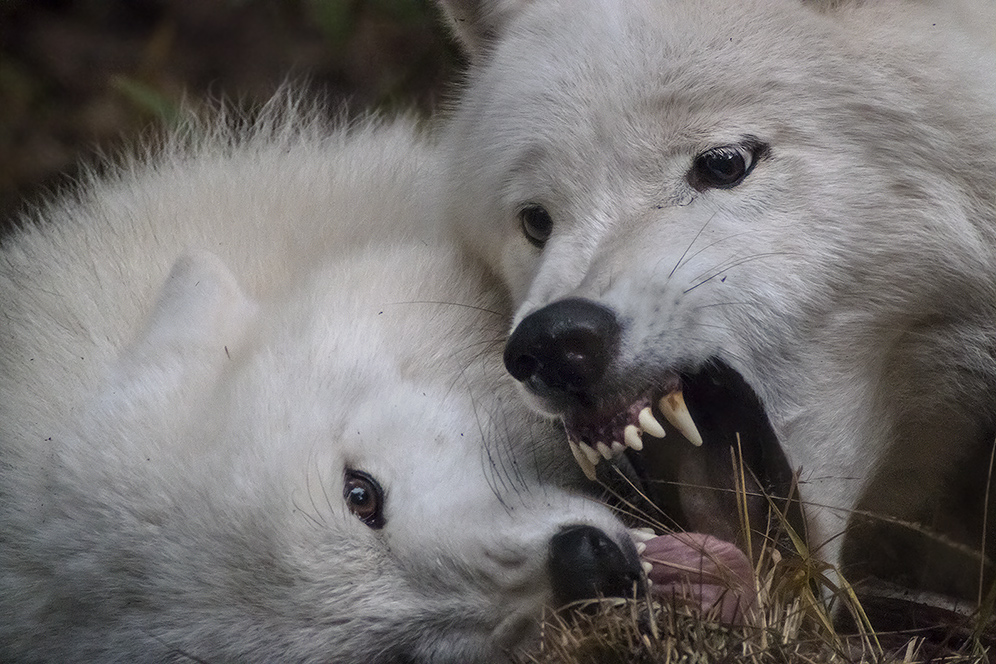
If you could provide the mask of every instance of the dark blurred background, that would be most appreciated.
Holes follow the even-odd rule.
[[[428,112],[444,99],[460,57],[448,39],[441,19],[429,0],[0,0],[0,229],[15,211],[72,178],[75,163],[96,151],[111,152],[123,142],[167,125],[182,103],[197,105],[205,100],[223,98],[250,106],[261,104],[282,82],[306,80],[308,86],[328,96],[333,107],[346,101],[351,109],[417,107]]]

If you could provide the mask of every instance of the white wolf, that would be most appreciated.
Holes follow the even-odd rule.
[[[896,533],[872,541],[859,512],[927,526],[979,549],[984,488],[996,422],[996,71],[987,42],[996,33],[989,4],[941,2],[808,2],[792,0],[443,0],[442,4],[469,53],[472,70],[449,125],[449,214],[465,240],[505,281],[517,308],[505,359],[535,409],[564,418],[575,455],[591,474],[601,458],[618,458],[649,482],[662,478],[683,483],[671,496],[688,528],[735,537],[735,498],[688,485],[734,488],[729,451],[739,435],[746,463],[765,487],[784,495],[798,469],[810,540],[820,554],[859,575],[868,572],[957,594],[974,593],[980,565],[972,558],[924,568],[927,544]],[[660,443],[669,417],[703,448]]]
[[[405,122],[331,130],[313,119],[284,120],[277,101],[256,127],[244,134],[220,130],[185,147],[180,139],[152,162],[133,162],[109,176],[88,178],[78,194],[42,209],[38,219],[5,240],[0,259],[0,661],[495,662],[529,642],[543,606],[601,593],[629,593],[642,574],[630,536],[608,509],[573,491],[581,472],[545,453],[552,431],[520,404],[499,360],[507,315],[479,268],[437,240],[434,183],[440,179],[436,149]]]

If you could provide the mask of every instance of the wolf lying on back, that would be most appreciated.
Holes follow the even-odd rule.
[[[925,587],[974,597],[980,565],[973,558],[927,568],[927,545],[899,526],[891,541],[857,516],[863,513],[925,525],[979,549],[983,491],[996,420],[996,63],[976,46],[996,33],[986,2],[825,2],[790,0],[441,0],[472,60],[468,83],[450,126],[450,215],[465,239],[505,279],[518,311],[505,359],[535,409],[564,419],[575,455],[591,474],[602,457],[617,459],[648,482],[662,478],[682,483],[675,499],[687,526],[726,537],[735,537],[735,498],[688,485],[734,486],[729,451],[739,437],[745,459],[764,487],[785,494],[799,469],[810,542],[825,559]],[[704,445],[699,450],[658,439],[669,418]]]
[[[151,165],[131,165],[109,179],[87,182],[80,196],[43,209],[41,225],[29,225],[3,242],[0,267],[0,661],[52,661],[495,662],[529,641],[543,606],[601,593],[630,593],[641,572],[630,537],[609,510],[569,490],[581,476],[574,465],[546,455],[557,432],[521,407],[499,361],[505,307],[478,268],[438,241],[432,191],[440,170],[434,149],[405,124],[329,132],[318,122],[281,120],[277,104],[248,138],[219,132],[191,148],[174,147]]]

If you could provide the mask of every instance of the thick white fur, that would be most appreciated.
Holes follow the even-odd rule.
[[[452,16],[481,22],[458,31],[474,51],[467,84],[449,127],[450,215],[465,239],[505,279],[517,307],[516,320],[559,297],[583,296],[612,307],[624,326],[620,352],[610,370],[618,383],[719,357],[743,375],[760,396],[793,468],[800,469],[812,544],[830,562],[840,562],[847,540],[839,536],[855,509],[948,530],[977,546],[980,488],[996,422],[996,65],[987,49],[995,32],[990,2],[803,2],[799,0],[442,0]],[[698,192],[685,180],[695,154],[753,136],[770,145],[770,153],[740,186]],[[553,217],[553,235],[542,250],[525,241],[516,214],[528,203],[543,204]],[[952,592],[973,593],[978,566],[962,564],[951,578],[915,581]],[[933,524],[936,508],[946,505],[954,513]],[[858,556],[873,555],[880,543],[871,541]]]
[[[0,661],[494,662],[529,640],[550,591],[546,568],[550,536],[565,524],[592,524],[622,539],[626,534],[608,510],[568,490],[577,477],[573,464],[544,455],[552,429],[522,408],[499,363],[506,307],[479,269],[437,239],[436,185],[440,171],[437,149],[406,121],[331,129],[281,97],[252,128],[174,139],[160,156],[133,161],[111,175],[87,178],[77,193],[45,207],[21,230],[3,241],[0,270]],[[373,530],[350,513],[342,496],[345,467],[370,473],[385,490],[384,528]]]

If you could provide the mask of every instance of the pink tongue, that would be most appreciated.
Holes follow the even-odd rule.
[[[685,532],[660,536],[645,542],[646,548],[640,557],[654,566],[647,576],[652,581],[651,592],[656,598],[666,601],[677,598],[707,611],[716,607],[716,614],[720,621],[727,624],[742,623],[747,612],[754,607],[756,596],[752,565],[744,553],[733,544],[705,534]]]

